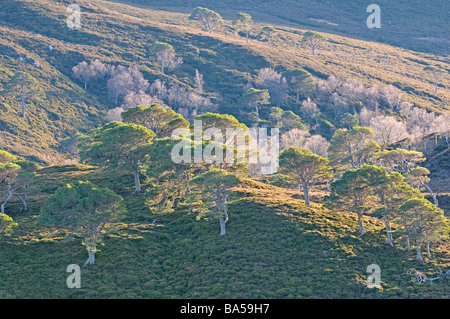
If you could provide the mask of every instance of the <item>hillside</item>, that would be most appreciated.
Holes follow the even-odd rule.
[[[192,7],[205,6],[221,13],[226,19],[233,19],[237,11],[250,11],[257,21],[262,22],[295,27],[302,29],[312,29],[320,31],[373,41],[382,42],[416,51],[426,52],[435,54],[448,55],[449,41],[447,35],[450,31],[446,18],[446,12],[450,9],[448,1],[442,0],[433,1],[432,6],[421,0],[408,0],[394,1],[383,0],[375,2],[381,9],[381,30],[367,28],[366,19],[371,14],[366,12],[366,7],[374,2],[357,0],[343,2],[314,0],[300,1],[291,0],[269,1],[262,1],[251,0],[243,2],[238,0],[223,2],[211,0],[203,1],[188,1],[174,0],[170,1],[152,0],[117,0],[113,2],[123,2],[156,9],[189,13]]]
[[[241,1],[75,0],[81,9],[81,29],[69,29],[67,23],[69,0],[3,0],[0,17],[0,205],[6,200],[5,214],[0,215],[0,299],[25,298],[149,298],[153,299],[246,298],[360,298],[365,299],[450,298],[448,278],[422,284],[413,283],[408,271],[413,268],[432,278],[438,271],[450,271],[450,240],[444,225],[450,214],[450,76],[444,75],[435,86],[432,75],[423,69],[430,64],[450,71],[446,1],[436,0],[426,13],[421,0],[381,1],[383,29],[370,31],[365,25],[367,1],[342,2],[314,0],[247,1],[245,7]],[[185,170],[173,166],[167,152],[173,127],[189,127],[197,116],[206,113],[205,121],[236,127],[279,127],[283,150],[291,146],[324,165],[309,184],[311,205],[306,205],[298,176],[294,182],[286,175],[264,176],[255,164],[249,177],[240,175],[242,167],[215,164],[241,183],[223,197],[230,217],[226,236],[219,236],[219,219],[198,217],[204,194],[188,183],[215,166],[203,163]],[[59,187],[85,180],[122,196],[126,213],[108,226],[103,246],[97,247],[95,263],[81,268],[82,288],[67,289],[68,264],[82,265],[88,255],[81,236],[72,236],[66,230],[37,223],[45,202]],[[383,151],[402,149],[414,159],[393,159],[392,170],[382,176],[387,186],[367,182],[367,198],[353,208],[331,208],[332,185],[348,172],[365,165],[390,165],[375,156]],[[426,189],[408,174],[417,164],[429,169],[430,184],[445,214],[432,230],[421,248],[431,242],[432,258],[416,261],[414,223],[403,217],[403,199],[421,199],[439,213]],[[28,101],[26,118],[21,117],[21,100],[6,89],[20,70],[32,76],[45,93],[45,99]],[[285,94],[279,103],[274,100],[256,102],[256,110],[244,99],[251,88],[256,91],[262,68],[279,76],[277,84]],[[211,32],[202,29],[201,23],[188,18],[196,5],[207,6],[223,15],[223,26]],[[169,44],[182,63],[163,74],[151,45],[160,42]],[[310,74],[311,93],[296,96],[282,73],[300,68]],[[144,91],[133,87],[120,96],[112,94],[123,87],[109,84],[120,69],[139,75]],[[96,61],[106,68],[103,74],[83,83],[72,68]],[[232,25],[238,11],[250,12],[254,18],[248,42]],[[308,30],[318,30],[328,39],[315,55],[300,41]],[[136,101],[126,102],[127,94],[147,96],[163,106],[149,103],[129,121],[117,111],[141,109]],[[381,267],[381,289],[367,288],[367,267],[373,263]],[[259,33],[268,23],[278,30],[269,45]],[[395,247],[386,246],[385,217],[391,221]],[[4,215],[16,223],[13,233],[3,236]],[[164,215],[149,209],[159,195],[158,207],[172,203]],[[149,116],[160,132],[158,136],[141,121],[139,117]],[[388,212],[384,200],[392,189],[402,198],[393,198]],[[362,209],[365,234],[359,235],[357,210]],[[400,229],[411,235],[411,251],[407,250]],[[386,122],[397,132],[385,139]],[[377,175],[370,174],[355,177],[358,183]],[[40,165],[34,173],[32,165],[20,160],[28,160]],[[67,212],[76,206],[69,195]],[[356,145],[348,155],[345,142]],[[380,125],[376,134],[371,130],[377,119]],[[159,96],[154,84],[165,85]],[[92,128],[106,128],[89,137]],[[80,135],[84,143],[78,150],[76,144]],[[338,131],[346,138],[332,140]],[[135,184],[141,177],[142,191]],[[19,185],[14,194],[10,185]],[[22,207],[26,197],[28,210]]]
[[[402,247],[392,248],[384,245],[385,233],[381,223],[372,228],[363,236],[358,238],[356,216],[350,213],[330,211],[317,204],[306,207],[299,193],[256,182],[247,182],[234,190],[229,210],[230,218],[227,236],[219,237],[218,221],[196,221],[195,215],[182,212],[166,216],[152,216],[145,207],[142,196],[133,196],[125,186],[131,182],[131,178],[112,172],[108,174],[87,166],[70,166],[43,168],[39,173],[39,185],[44,191],[30,202],[31,214],[14,216],[19,227],[12,236],[1,239],[2,251],[0,255],[0,298],[242,298],[450,298],[447,281],[443,280],[421,285],[413,284],[407,272],[412,267],[432,276],[438,268],[447,269],[450,265],[448,241],[433,249],[435,260],[419,265]],[[124,196],[129,212],[124,220],[111,226],[114,230],[105,240],[97,255],[97,262],[82,269],[82,285],[80,289],[66,289],[67,264],[82,263],[88,254],[76,236],[72,241],[62,233],[49,228],[35,227],[37,214],[44,198],[59,186],[78,179],[104,183]],[[382,290],[366,288],[366,267],[373,263],[380,265]],[[371,217],[364,219],[365,226],[375,222]],[[313,194],[314,201],[322,196],[319,191]]]
[[[184,61],[182,65],[163,79],[192,89],[196,68],[204,77],[206,94],[219,106],[221,112],[235,115],[242,121],[246,121],[235,107],[244,86],[255,78],[257,69],[273,67],[281,72],[287,68],[302,67],[307,70],[317,79],[325,79],[331,74],[341,79],[354,78],[368,86],[393,84],[402,90],[410,103],[440,113],[448,111],[450,96],[448,78],[443,78],[440,84],[441,90],[435,95],[432,78],[422,70],[425,64],[436,64],[448,69],[447,59],[443,56],[416,52],[383,44],[354,39],[332,34],[326,34],[330,39],[318,55],[312,56],[307,48],[299,46],[302,30],[286,26],[277,26],[280,31],[270,49],[261,39],[252,38],[249,45],[231,30],[231,21],[227,21],[219,32],[211,33],[202,31],[198,22],[189,20],[187,14],[137,8],[125,5],[103,1],[81,2],[83,25],[81,30],[71,30],[66,27],[66,4],[40,0],[36,1],[13,1],[6,3],[1,14],[0,54],[1,62],[0,76],[3,86],[18,69],[26,70],[39,80],[48,97],[30,110],[26,123],[17,117],[20,106],[2,95],[1,130],[4,136],[2,147],[18,155],[44,163],[62,163],[66,160],[56,151],[57,141],[96,126],[102,122],[106,110],[116,107],[108,100],[105,83],[94,83],[87,92],[82,89],[82,84],[74,78],[71,69],[80,62],[98,58],[105,63],[120,65],[137,65],[149,82],[159,79],[158,66],[152,58],[148,50],[153,41],[170,42]],[[34,60],[20,61],[20,56],[25,56]],[[34,66],[30,61],[37,61],[41,67]]]

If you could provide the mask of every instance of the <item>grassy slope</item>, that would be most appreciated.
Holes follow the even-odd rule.
[[[432,5],[420,0],[402,0],[396,1],[380,0],[375,3],[381,7],[381,29],[369,29],[366,25],[366,20],[370,13],[366,12],[367,5],[374,3],[366,0],[338,1],[310,0],[298,1],[294,0],[260,1],[254,0],[240,1],[194,0],[190,1],[176,0],[165,1],[159,0],[112,0],[116,2],[126,2],[143,6],[187,13],[191,11],[193,7],[202,6],[218,11],[227,19],[234,19],[236,12],[241,11],[251,13],[255,21],[291,26],[303,29],[307,28],[369,40],[383,42],[417,51],[440,54],[444,55],[448,54],[449,43],[448,34],[450,30],[447,20],[447,13],[450,9],[448,1],[444,0],[434,0]]]
[[[2,23],[0,27],[0,91],[8,79],[18,70],[26,71],[36,78],[48,97],[40,102],[27,104],[27,117],[24,121],[20,116],[20,103],[12,100],[0,92],[0,130],[2,135],[0,147],[21,156],[42,164],[57,163],[63,162],[67,159],[56,151],[57,141],[65,137],[70,136],[79,131],[83,131],[100,125],[106,108],[96,97],[84,91],[68,77],[64,69],[59,67],[64,60],[68,65],[73,64],[80,59],[80,53],[76,48],[66,43],[62,45],[53,39],[43,36],[38,33],[26,31],[9,27],[11,21],[20,17],[20,21],[29,22],[31,26],[34,21],[46,18],[45,16],[35,19],[30,8],[19,2],[9,2],[4,4],[0,16]],[[41,64],[39,69],[26,61],[20,61],[19,56],[31,58]],[[55,50],[51,51],[47,49],[49,45],[55,46]],[[45,33],[43,29],[39,32]]]
[[[158,78],[158,67],[148,53],[149,44],[156,40],[170,42],[186,63],[165,78],[169,82],[192,86],[196,68],[205,76],[207,92],[218,92],[217,102],[221,104],[223,111],[240,116],[236,101],[240,96],[242,87],[254,78],[257,70],[264,67],[273,66],[280,70],[299,66],[304,67],[317,77],[326,78],[330,73],[342,78],[351,77],[358,78],[367,84],[393,84],[406,91],[408,100],[422,107],[439,112],[448,111],[450,96],[448,78],[442,80],[440,91],[436,94],[430,77],[421,70],[425,64],[437,64],[448,69],[448,59],[443,56],[415,52],[387,45],[328,34],[330,41],[314,58],[306,48],[298,47],[303,31],[289,26],[279,26],[281,31],[271,48],[253,36],[249,45],[232,31],[229,20],[219,32],[211,34],[201,30],[197,22],[188,20],[187,14],[153,10],[146,10],[112,2],[92,1],[94,5],[89,6],[82,0],[82,30],[70,30],[66,25],[66,3],[24,0],[7,2],[0,14],[0,75],[3,85],[17,69],[25,69],[39,80],[47,93],[48,98],[43,102],[31,107],[27,122],[18,118],[20,106],[0,95],[0,128],[4,136],[1,146],[15,153],[43,163],[57,163],[65,160],[53,150],[57,140],[72,134],[77,130],[83,131],[101,123],[100,117],[108,107],[114,107],[107,100],[105,83],[93,83],[87,93],[80,87],[80,83],[72,78],[71,68],[81,61],[98,58],[107,63],[117,63],[125,65],[137,64],[150,82]],[[16,56],[10,52],[11,48],[38,61],[43,69],[38,69],[25,62],[20,62]],[[386,52],[386,70],[381,60]],[[48,51],[48,45],[52,45],[56,50]],[[262,24],[255,26],[254,35]],[[196,55],[196,48],[200,49],[200,56]]]
[[[1,239],[0,270],[0,298],[223,298],[449,298],[448,283],[442,280],[430,285],[412,284],[406,271],[413,267],[432,275],[439,266],[446,270],[450,266],[449,241],[433,248],[434,260],[422,265],[416,263],[411,255],[401,248],[392,249],[384,245],[384,232],[381,224],[372,228],[361,238],[356,237],[357,222],[355,214],[330,212],[319,203],[306,207],[298,192],[281,189],[256,182],[248,182],[234,190],[230,207],[230,219],[227,236],[220,237],[218,221],[196,221],[195,216],[180,212],[170,216],[151,216],[144,205],[142,196],[131,196],[132,176],[110,174],[85,166],[48,167],[40,171],[39,183],[45,193],[30,199],[31,214],[14,216],[19,225],[13,236]],[[63,233],[35,225],[39,207],[46,195],[64,183],[80,179],[87,179],[113,188],[124,196],[129,212],[122,221],[114,225],[112,234],[106,237],[95,264],[82,269],[81,289],[67,289],[66,284],[66,267],[73,263],[81,264],[88,254],[78,238],[65,242]],[[366,288],[366,267],[373,263],[380,265],[383,290],[379,291]],[[323,195],[315,192],[312,198],[316,201]],[[369,216],[365,221],[366,226],[374,222]],[[8,212],[18,208],[12,205]],[[158,217],[156,225],[151,222]]]

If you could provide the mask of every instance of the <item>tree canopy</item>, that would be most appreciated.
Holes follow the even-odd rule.
[[[302,39],[302,43],[304,43],[311,48],[313,56],[314,55],[315,55],[317,49],[321,47],[322,46],[324,42],[328,40],[325,36],[315,31],[309,31],[305,32]]]
[[[155,133],[143,126],[131,123],[111,122],[98,129],[95,129],[80,142],[80,156],[82,160],[88,163],[104,165],[114,167],[120,166],[133,171],[135,184],[135,192],[139,192],[141,188],[139,173],[139,169],[143,160],[147,155],[152,142],[155,136]]]
[[[157,104],[153,104],[148,107],[141,105],[130,108],[122,113],[123,122],[137,124],[145,127],[155,133],[155,138],[171,137],[172,131],[178,128],[189,128],[189,122],[184,119],[182,115],[172,110],[168,110]]]
[[[305,202],[306,206],[310,204],[309,195],[309,189],[315,184],[331,178],[331,167],[328,166],[329,160],[317,155],[306,149],[298,147],[289,147],[281,153],[279,157],[281,173],[294,179],[299,181],[297,182],[302,185],[304,194]]]
[[[107,230],[104,226],[116,220],[126,211],[122,204],[123,198],[107,188],[99,187],[88,181],[80,181],[77,183],[71,184],[58,188],[54,194],[49,196],[42,207],[38,221],[44,225],[53,226],[67,230],[69,233],[81,236],[89,254],[89,258],[86,260],[85,265],[95,263],[95,253],[99,244]]]
[[[211,32],[221,24],[223,23],[223,20],[221,16],[216,12],[207,8],[201,7],[196,7],[191,13],[191,14],[188,19],[200,21],[202,23],[205,30]]]
[[[194,187],[194,191],[190,200],[198,201],[202,204],[199,205],[197,210],[198,214],[198,219],[209,216],[212,217],[219,218],[221,231],[220,234],[222,236],[226,234],[226,224],[229,219],[227,202],[229,198],[229,189],[236,186],[240,183],[240,180],[233,174],[224,170],[218,169],[212,169],[201,175],[193,178],[189,183]],[[200,198],[196,197],[200,194],[202,195]]]
[[[8,94],[19,98],[22,106],[22,118],[26,118],[26,103],[33,100],[41,100],[46,97],[45,93],[42,89],[37,80],[27,72],[17,71],[7,84],[5,89]]]

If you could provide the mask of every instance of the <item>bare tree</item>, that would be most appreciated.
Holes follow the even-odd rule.
[[[339,95],[339,94],[335,92],[331,95],[329,107],[331,108],[334,113],[334,119],[336,120],[345,113],[347,113],[350,109],[348,101],[348,99],[344,97]]]
[[[128,68],[128,72],[130,75],[132,83],[130,84],[132,85],[130,90],[133,91],[138,92],[142,91],[143,92],[147,91],[149,87],[149,83],[144,77],[142,73],[138,68],[136,65],[133,65]]]
[[[422,108],[414,107],[409,102],[403,102],[400,106],[400,110],[403,117],[404,117],[408,132],[413,136],[419,136],[430,133],[434,130],[432,128],[437,116],[431,112],[430,113],[423,109]]]
[[[318,155],[326,158],[328,153],[327,154],[328,147],[329,149],[330,143],[325,138],[320,135],[313,135],[306,139],[306,142],[303,148],[305,148]]]
[[[375,111],[370,110],[366,107],[363,107],[359,114],[356,115],[357,119],[359,120],[359,124],[362,126],[364,126],[368,127],[370,124],[371,119],[378,115],[377,114]]]
[[[194,86],[197,93],[202,94],[203,92],[203,88],[204,84],[203,75],[198,72],[198,70],[196,70],[195,77],[194,82],[195,80]]]
[[[398,109],[400,106],[403,99],[403,95],[401,91],[401,90],[392,85],[388,85],[383,88],[380,93],[382,98],[388,106],[392,109]]]
[[[173,46],[167,43],[159,42],[154,42],[150,48],[150,50],[156,57],[157,62],[160,66],[161,75],[165,75],[164,74],[165,69],[173,69],[182,64],[183,60],[182,58],[176,56]]]
[[[318,124],[318,120],[321,113],[320,114],[320,109],[318,108],[316,103],[314,102],[308,97],[307,99],[303,101],[301,107],[301,111],[304,115],[313,120],[315,120],[316,125]]]
[[[137,93],[133,91],[129,91],[123,100],[123,105],[122,103],[121,107],[123,110],[127,110],[132,107],[136,107],[138,105],[143,105],[148,107],[153,104],[155,103],[160,104],[162,107],[164,103],[156,97],[151,96],[141,91]]]
[[[377,110],[379,106],[380,96],[380,90],[378,86],[374,85],[364,90],[362,100],[363,98],[363,104],[369,108],[373,110]]]
[[[72,70],[75,78],[83,82],[84,86],[84,89],[87,90],[87,86],[90,81],[95,78],[96,75],[94,71],[86,61],[84,61],[73,67]]]
[[[409,136],[408,135],[405,124],[397,120],[391,116],[384,116],[380,115],[375,117],[371,119],[369,127],[371,128],[375,135],[375,141],[381,144],[386,144],[396,142]]]
[[[191,119],[197,115],[202,113],[214,111],[217,106],[209,99],[202,96],[192,91],[188,91],[178,85],[173,85],[175,86],[170,87],[167,94],[167,100],[170,106],[178,112],[182,114],[186,119]]]
[[[119,121],[117,122],[122,122],[122,119],[121,115],[124,110],[122,107],[118,107],[108,110],[105,116],[105,120],[108,122]]]
[[[447,73],[449,73],[444,69],[436,66],[430,65],[425,67],[424,66],[424,71],[431,73],[433,76],[435,87],[435,93],[437,93],[438,89],[438,83],[441,78]]]
[[[288,86],[285,78],[279,73],[272,68],[264,68],[259,70],[256,80],[256,85],[261,89],[268,89],[271,103],[276,105],[278,107],[285,102],[287,98]]]
[[[113,100],[116,106],[119,102],[119,99],[124,97],[132,89],[133,85],[133,81],[130,74],[125,67],[119,67],[115,69],[114,73],[111,77],[107,82],[107,86],[108,94],[109,98]]]
[[[296,128],[293,129],[281,135],[280,142],[280,151],[292,146],[295,147],[301,147],[303,148],[309,135],[307,131]]]
[[[128,68],[121,66],[114,68],[114,72],[110,78],[107,82],[108,96],[114,101],[116,105],[118,104],[120,99],[125,97],[130,91],[139,92],[141,91],[144,92],[148,89],[149,85],[148,81],[144,79],[142,74],[135,65]]]
[[[150,94],[151,94],[158,97],[159,99],[164,100],[167,98],[167,88],[165,84],[165,83],[158,79],[154,82],[153,82],[149,89]]]
[[[72,68],[73,73],[75,78],[83,82],[85,91],[86,90],[88,83],[97,78],[102,78],[106,76],[108,72],[108,67],[101,62],[100,60],[96,59],[88,64],[85,60]]]

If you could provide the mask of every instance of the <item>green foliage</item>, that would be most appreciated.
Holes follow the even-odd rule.
[[[383,166],[387,168],[388,172],[394,171],[402,173],[406,173],[416,166],[416,164],[425,160],[425,158],[422,152],[408,150],[400,148],[398,148],[391,150],[382,150],[374,154],[373,158],[378,164]]]
[[[10,216],[0,213],[0,235],[10,235],[13,230],[14,226],[16,226],[17,225]]]
[[[6,86],[6,92],[11,95],[17,97],[21,101],[22,105],[22,117],[25,118],[25,106],[26,102],[34,100],[43,100],[46,96],[44,92],[36,79],[28,73],[21,71],[17,71],[14,75],[10,80]]]
[[[189,129],[189,122],[184,119],[182,115],[172,110],[166,110],[158,104],[152,104],[151,106],[147,107],[140,105],[130,108],[121,114],[124,123],[132,123],[143,126],[155,133],[155,138],[159,138],[170,137],[173,130],[180,128]]]
[[[417,166],[413,168],[408,172],[405,175],[407,182],[412,186],[416,188],[418,188],[429,182],[430,180],[429,176],[430,172],[427,168],[419,166]]]
[[[189,19],[201,21],[206,31],[212,32],[216,27],[220,25],[223,21],[222,17],[217,13],[207,8],[201,7],[196,7],[191,13],[189,17]]]
[[[383,183],[383,179],[375,178],[372,177],[380,174],[384,175],[385,171],[381,168],[371,165],[364,165],[358,169],[352,169],[345,171],[341,178],[332,182],[331,187],[331,194],[326,199],[327,206],[331,209],[344,209],[355,213],[358,215],[359,231],[360,235],[364,233],[364,229],[362,221],[362,216],[368,213],[372,206],[371,203],[371,197],[374,196],[374,187],[376,187]]]
[[[167,43],[157,41],[153,43],[152,44],[149,49],[151,53],[156,55],[161,53],[164,52],[170,51],[175,52],[173,46]]]
[[[18,158],[17,157],[13,155],[6,151],[2,150],[0,150],[0,163],[4,164],[9,162],[14,161]]]
[[[116,122],[87,136],[74,134],[102,124],[100,118],[104,110],[105,90],[102,83],[95,83],[89,93],[78,90],[69,78],[71,67],[82,60],[99,57],[122,64],[137,63],[143,67],[145,78],[156,78],[153,61],[148,61],[145,43],[156,38],[173,43],[188,62],[169,81],[189,85],[193,67],[198,68],[220,97],[220,112],[228,107],[238,118],[247,120],[247,111],[235,103],[240,97],[240,89],[257,69],[275,63],[281,70],[303,65],[316,76],[329,75],[329,60],[309,62],[302,54],[294,56],[261,48],[257,43],[247,50],[231,37],[228,27],[218,36],[192,34],[191,23],[181,15],[164,12],[143,11],[115,3],[95,4],[90,10],[89,23],[75,33],[61,27],[58,5],[39,0],[6,3],[0,18],[7,22],[0,38],[0,75],[9,78],[20,65],[8,53],[10,42],[16,49],[39,56],[43,69],[26,68],[45,88],[49,98],[24,121],[15,119],[13,105],[1,96],[3,130],[8,132],[3,140],[18,158],[36,159],[43,163],[63,161],[64,157],[54,151],[57,141],[68,136],[75,136],[62,141],[62,148],[73,149],[80,138],[86,162],[104,165],[100,168],[81,165],[52,166],[39,170],[34,164],[0,153],[4,176],[22,184],[37,184],[40,194],[30,194],[30,212],[13,217],[19,222],[17,232],[10,238],[1,238],[0,273],[4,274],[1,280],[0,297],[69,298],[174,298],[321,298],[443,297],[447,287],[438,283],[431,287],[412,287],[403,270],[412,264],[402,251],[387,250],[379,241],[381,229],[375,226],[362,238],[355,238],[349,230],[357,224],[353,213],[328,211],[319,203],[306,207],[289,191],[253,181],[227,191],[227,206],[201,202],[207,197],[205,185],[211,185],[213,178],[199,183],[190,203],[186,199],[189,188],[187,181],[210,167],[202,164],[201,169],[192,173],[190,164],[184,168],[170,160],[170,151],[178,141],[166,138],[148,142],[165,134],[147,135],[142,149],[131,142],[126,129],[115,134]],[[93,177],[97,185],[104,185],[126,195],[132,180],[126,173],[130,157],[139,162],[138,169],[147,165],[145,185],[149,191],[146,195],[123,196],[130,213],[123,222],[111,223],[102,262],[84,275],[82,291],[73,292],[58,283],[66,265],[79,259],[78,238],[73,243],[58,243],[65,230],[56,231],[36,223],[36,215],[44,198],[60,184]],[[371,193],[367,197],[367,213],[391,221],[398,217],[393,234],[403,223],[400,208],[409,196],[421,196],[403,181],[401,175],[377,169],[359,171]],[[193,208],[203,216],[230,211],[233,218],[232,240],[226,238],[218,245],[210,222],[195,223],[192,214],[186,214],[186,205]],[[386,270],[382,293],[366,289],[363,282],[367,274],[360,267],[376,260]],[[363,135],[364,143],[353,148],[342,164],[355,163],[356,168],[371,158],[380,146]],[[449,228],[441,227],[426,239],[436,243],[436,260],[422,268],[430,271],[437,266],[448,267],[448,248],[441,241]],[[154,194],[158,195],[166,191],[172,194],[165,209],[175,214],[160,217],[163,223],[153,226],[155,203],[149,213],[145,203]],[[338,52],[347,58],[346,52],[375,49],[365,42],[331,36],[330,46],[346,48]],[[364,74],[375,69],[358,69],[356,61],[332,64],[333,72],[341,76]],[[401,75],[401,82],[419,96],[434,99],[419,88],[427,81],[408,82],[418,77],[408,69],[408,77]],[[203,117],[208,126],[242,125],[238,120],[217,115]],[[388,53],[397,53],[411,65],[425,63],[436,56],[422,57],[415,62],[413,54],[397,51],[387,46]],[[302,125],[293,112],[277,112],[276,117],[288,126]],[[317,132],[331,137],[333,127],[325,113]],[[298,31],[291,32],[284,28],[278,32],[284,44],[298,40]],[[278,174],[272,179],[279,185],[291,187],[293,183],[290,176]],[[159,122],[168,127],[187,127],[185,120],[179,117],[176,123]],[[104,18],[112,12],[121,12],[113,22],[104,24]],[[47,53],[46,48],[57,39],[58,49]],[[430,219],[428,225],[443,225],[439,218]],[[425,177],[419,169],[412,168],[410,172]],[[258,112],[258,102],[247,104]],[[87,195],[86,203],[95,201],[95,196]],[[114,54],[108,52],[114,36]],[[312,76],[307,76],[307,86],[313,85]],[[364,223],[375,222],[371,218],[364,216]],[[163,23],[173,23],[177,26],[166,28]],[[214,143],[205,140],[202,149]],[[10,225],[10,217],[2,215],[3,219]],[[282,2],[273,8],[274,12],[283,6]],[[374,74],[375,83],[383,76]],[[86,158],[89,149],[95,157]],[[290,91],[297,94],[296,83]],[[406,210],[410,216],[415,207]],[[191,51],[198,47],[198,56]],[[18,11],[22,19],[15,19]],[[332,263],[338,259],[338,267]],[[140,119],[137,115],[132,123]]]
[[[195,146],[192,140],[188,139],[176,139],[165,138],[155,140],[150,148],[149,157],[149,163],[145,173],[150,180],[151,186],[146,193],[146,204],[153,213],[170,213],[184,201],[188,197],[190,192],[189,181],[194,175],[194,173],[199,173],[204,169],[201,164],[194,164],[192,153]],[[174,160],[172,155],[178,143],[183,143],[182,151],[187,153],[188,161],[178,163]]]
[[[233,25],[239,32],[239,30],[243,30],[244,31],[246,35],[246,40],[248,44],[249,36],[249,32],[253,23],[252,17],[249,13],[238,12],[237,15],[236,20],[233,21]]]
[[[306,32],[305,32],[302,39],[302,43],[304,43],[311,48],[313,55],[315,55],[315,51],[322,46],[324,42],[328,40],[326,37],[318,32],[314,31],[308,31]]]
[[[289,176],[303,186],[303,190],[304,192],[306,205],[309,205],[309,189],[317,183],[331,178],[331,167],[328,166],[329,160],[315,154],[307,149],[296,147],[289,147],[280,154],[279,162],[281,171],[279,173]]]
[[[314,80],[312,76],[307,70],[301,69],[295,68],[297,69],[290,69],[283,72],[282,75],[287,81],[291,90],[296,94],[296,103],[300,103],[300,97],[310,97],[314,93],[315,87]]]
[[[328,150],[330,160],[335,164],[347,165],[350,164],[352,168],[359,168],[364,163],[363,161],[367,154],[365,147],[370,143],[368,150],[375,151],[378,146],[372,142],[373,140],[374,134],[370,128],[364,127],[356,126],[349,130],[345,129],[340,129],[336,130],[330,142],[330,146]]]
[[[64,229],[73,234],[79,235],[83,237],[83,243],[89,251],[95,252],[98,244],[101,243],[102,237],[106,231],[105,226],[120,217],[125,211],[122,204],[123,198],[107,188],[98,187],[90,182],[80,181],[74,185],[68,184],[57,189],[55,193],[47,198],[41,209],[39,218],[39,222],[44,225],[49,225]]]
[[[202,129],[203,131],[209,128],[217,128],[221,130],[223,134],[226,134],[226,129],[228,128],[233,129],[237,129],[248,130],[248,127],[244,124],[239,122],[234,116],[226,114],[221,114],[208,112],[201,115],[196,116],[195,120],[202,121]]]
[[[80,180],[88,180],[125,194],[130,180],[122,170],[108,170],[82,165],[65,165],[45,168],[39,171],[38,182],[43,194],[31,198],[30,213],[13,218],[18,224],[11,236],[1,238],[0,270],[3,275],[0,296],[4,298],[231,298],[338,298],[439,298],[447,293],[447,281],[437,281],[431,285],[413,285],[405,271],[413,267],[429,274],[450,267],[446,243],[433,245],[434,261],[418,265],[399,244],[395,249],[386,247],[381,239],[383,228],[378,225],[373,227],[362,237],[356,239],[351,230],[358,226],[354,213],[329,211],[319,203],[307,207],[298,198],[298,191],[290,191],[254,181],[231,189],[227,212],[231,216],[227,231],[229,236],[223,236],[218,243],[218,223],[216,219],[196,221],[196,214],[186,214],[186,207],[180,207],[171,215],[157,216],[149,213],[142,194],[135,196],[123,196],[128,213],[118,222],[112,223],[107,229],[97,262],[82,274],[81,289],[66,289],[67,265],[85,260],[86,249],[80,245],[83,239],[75,235],[71,241],[64,240],[67,232],[36,224],[36,217],[44,199],[67,181],[73,184]],[[383,290],[366,289],[367,272],[364,265],[370,265],[375,260],[385,272],[381,273]],[[369,217],[364,218],[366,224],[376,223]]]
[[[141,191],[139,176],[139,168],[142,164],[144,159],[147,155],[153,139],[155,135],[151,130],[137,124],[129,123],[111,122],[98,129],[92,130],[90,134],[80,142],[80,156],[83,161],[87,163],[98,164],[114,167],[121,166],[134,172],[135,180],[135,191]]]
[[[354,127],[359,125],[359,120],[353,115],[349,113],[345,113],[341,118],[340,123],[341,124],[343,128],[350,129],[354,128]]]
[[[253,88],[250,88],[243,94],[242,99],[242,103],[244,104],[253,111],[254,110],[255,110],[256,118],[257,123],[259,120],[259,105],[262,106],[270,104],[269,99],[271,98],[267,89],[263,90],[261,90]]]
[[[298,115],[289,110],[285,111],[280,108],[276,107],[272,107],[269,116],[271,122],[273,127],[276,127],[280,129],[280,133],[284,133],[289,131],[295,128],[303,130],[306,130],[306,127],[303,125],[302,120]]]
[[[264,26],[262,29],[262,30],[259,35],[264,35],[267,41],[269,46],[271,46],[271,40],[273,36],[279,32],[279,31],[272,26]]]
[[[417,253],[417,259],[421,261],[423,260],[420,250],[423,242],[429,243],[436,242],[449,237],[450,228],[448,219],[444,215],[442,211],[427,200],[423,198],[414,198],[405,202],[401,207],[402,213],[399,219],[403,227],[402,232],[406,234],[408,238],[416,241]]]
[[[227,201],[229,197],[229,189],[238,185],[241,181],[234,174],[220,169],[212,169],[200,175],[191,179],[190,183],[193,187],[193,190],[190,201],[196,202],[200,202],[196,210],[198,213],[198,218],[203,218],[206,216],[220,218],[228,218],[227,210]],[[198,197],[200,193],[202,197]]]
[[[18,164],[11,162],[5,164],[1,163],[0,164],[0,182],[4,197],[9,195],[5,194],[5,190],[8,190],[12,188],[12,186],[16,180],[18,175],[21,168]]]

